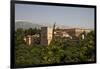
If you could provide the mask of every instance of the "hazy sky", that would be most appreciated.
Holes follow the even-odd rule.
[[[94,8],[86,8],[72,7],[68,7],[52,6],[35,5],[21,4],[16,4],[15,7],[15,20],[23,20],[35,23],[36,23],[40,24],[39,23],[44,25],[45,24],[53,25],[54,23],[55,21],[57,25],[63,25],[71,27],[77,27],[90,28],[94,28]]]

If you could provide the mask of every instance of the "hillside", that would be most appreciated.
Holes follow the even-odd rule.
[[[15,24],[15,30],[19,28],[27,29],[32,28],[39,28],[39,29],[43,26],[35,23],[34,23],[23,21],[16,21]]]

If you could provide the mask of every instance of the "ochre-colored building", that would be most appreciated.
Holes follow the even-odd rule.
[[[55,34],[56,32],[55,36],[61,36],[66,35],[66,37],[70,37],[71,39],[75,39],[80,37],[83,33],[87,33],[86,34],[90,32],[92,30],[88,29],[76,28],[72,28],[70,29],[55,29]]]
[[[35,43],[36,41],[34,40],[38,39],[36,37],[40,38],[40,44],[43,45],[48,46],[52,40],[53,39],[60,38],[58,37],[62,38],[63,37],[67,39],[74,40],[78,40],[82,39],[80,40],[85,39],[85,35],[91,31],[90,29],[74,28],[66,29],[59,28],[55,28],[55,24],[53,27],[41,27],[41,33],[39,34],[31,35],[27,35],[24,39],[24,40],[26,43],[26,44],[30,45]]]
[[[36,35],[28,35],[24,37],[24,42],[28,45],[30,45],[35,44],[35,43],[38,37],[39,39],[40,35],[38,34],[34,34]]]
[[[65,29],[57,29],[46,27],[41,27],[41,45],[49,45],[52,39],[54,38],[55,39],[61,37],[70,38],[68,39],[75,40],[84,39],[86,34],[90,32],[92,30],[88,29],[77,28]]]
[[[49,45],[52,39],[52,38],[53,34],[52,36],[53,32],[53,28],[49,27],[41,27],[41,45]]]
[[[25,40],[26,44],[31,45],[33,42],[33,37],[30,35],[26,35],[28,36],[24,37],[24,42]]]

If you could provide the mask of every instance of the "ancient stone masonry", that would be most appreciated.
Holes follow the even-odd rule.
[[[90,29],[82,29],[82,28],[69,28],[69,29],[55,28],[55,23],[53,27],[41,27],[41,32],[40,32],[41,33],[40,35],[39,34],[36,34],[36,35],[28,35],[24,38],[24,41],[29,45],[34,44],[34,39],[35,37],[40,37],[40,43],[42,45],[48,46],[53,39],[59,38],[59,37],[62,38],[63,37],[67,39],[70,39],[70,40],[80,40],[80,39],[82,40],[85,39],[85,35],[91,31]],[[34,37],[34,36],[36,36]]]

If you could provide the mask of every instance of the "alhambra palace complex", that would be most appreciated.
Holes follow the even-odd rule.
[[[76,28],[65,29],[57,28],[55,26],[55,23],[53,27],[41,27],[41,34],[39,35],[40,34],[31,35],[27,35],[24,39],[25,42],[29,45],[33,44],[34,40],[32,40],[36,37],[40,37],[41,38],[40,43],[42,45],[49,45],[52,39],[55,39],[60,37],[64,38],[63,37],[67,39],[74,40],[78,40],[81,39],[82,40],[86,37],[84,36],[92,30],[88,29]]]

